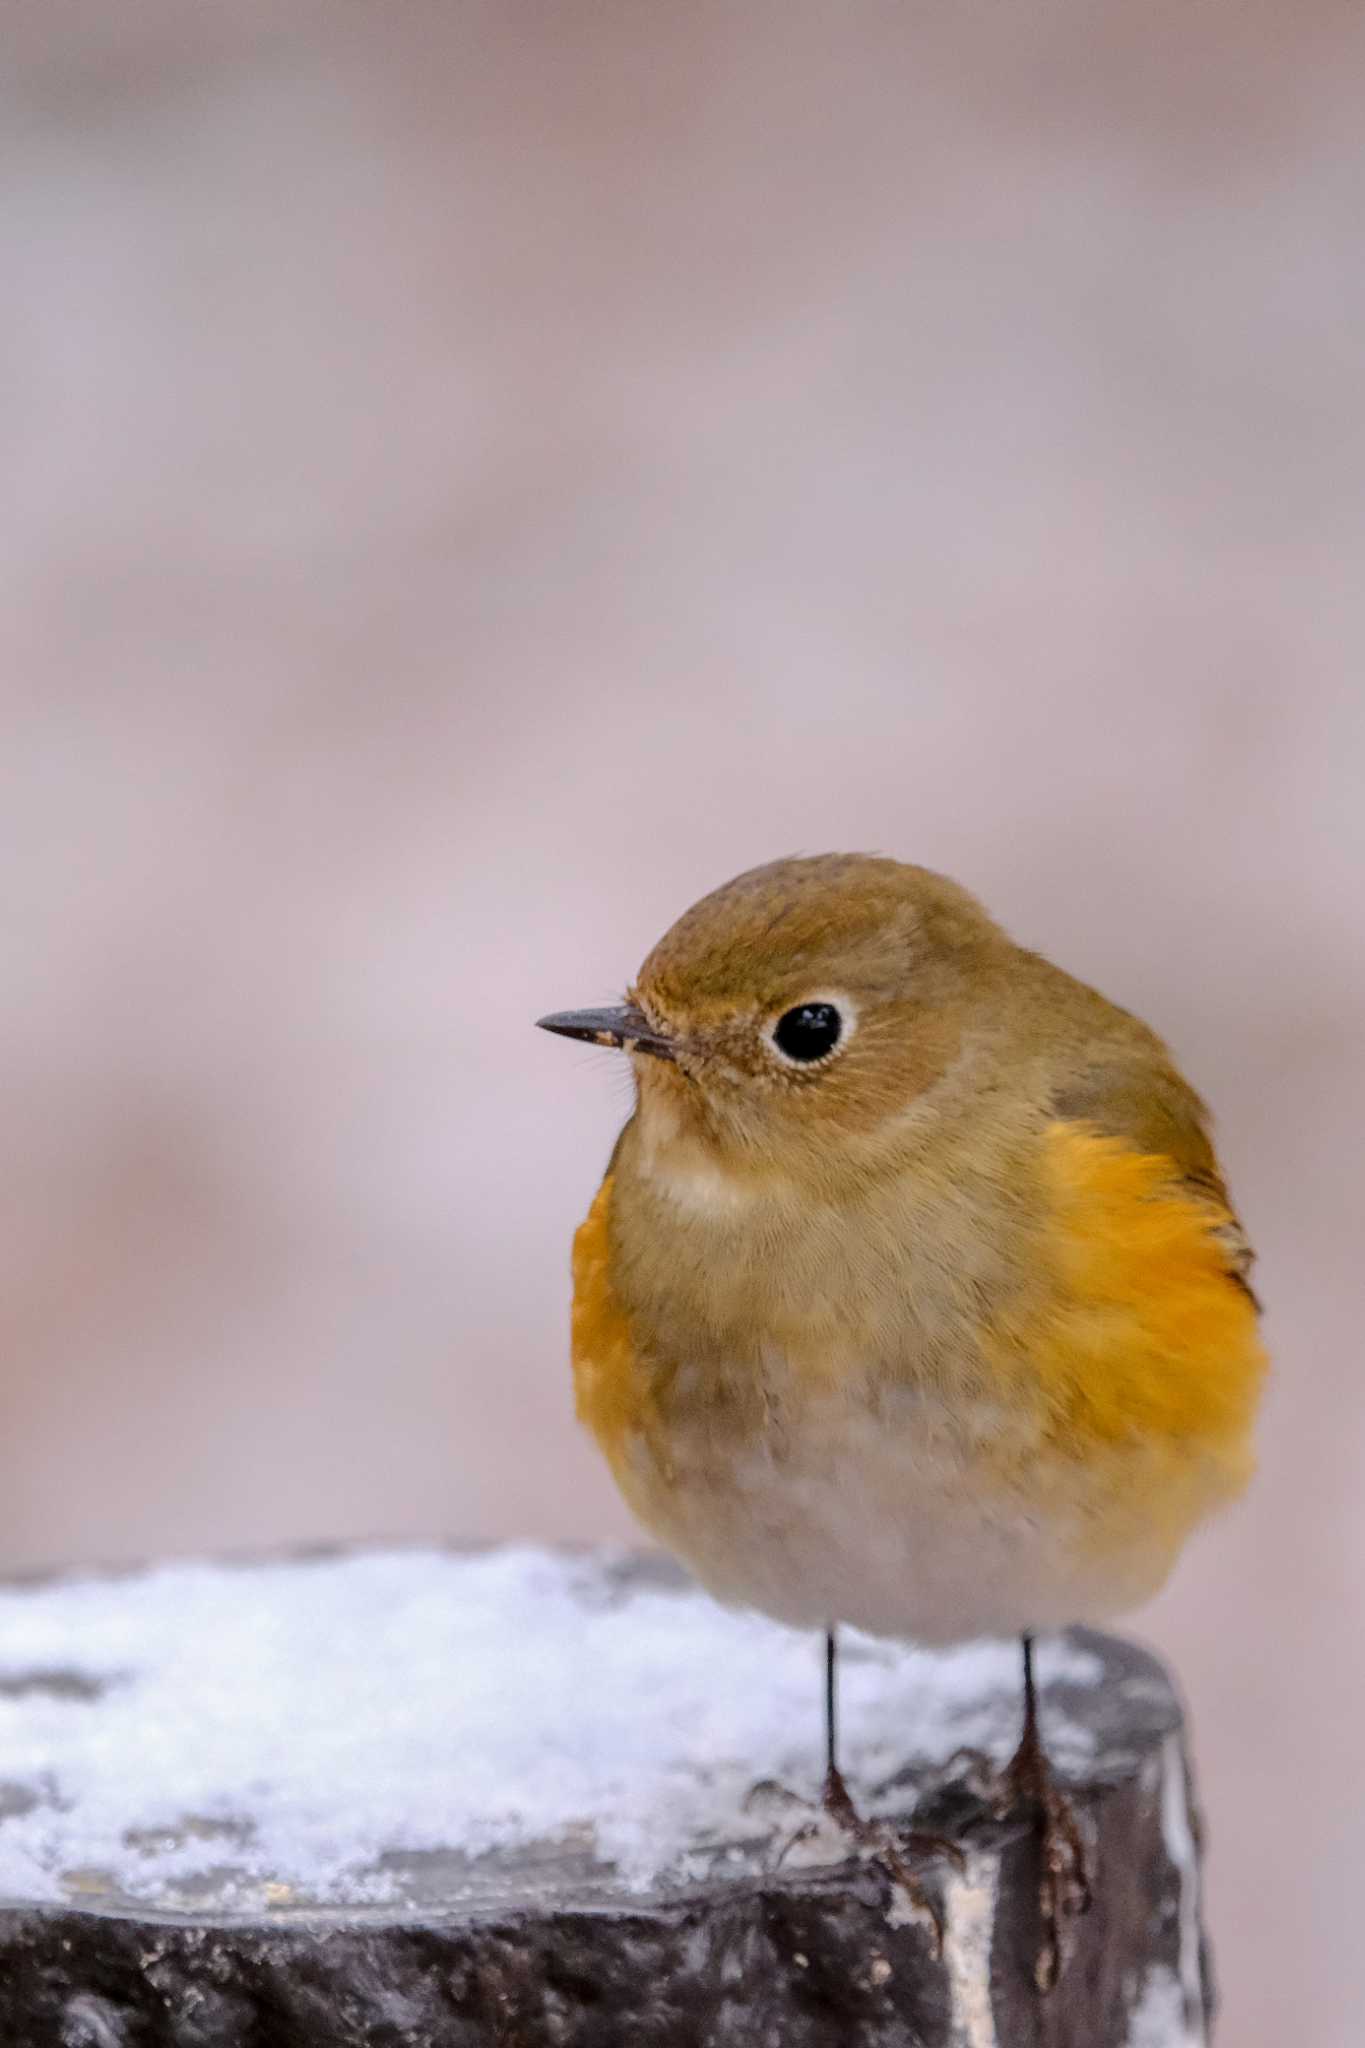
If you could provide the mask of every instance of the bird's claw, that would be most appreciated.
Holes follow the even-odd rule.
[[[1058,1787],[1036,1735],[1029,1731],[1003,1774],[1000,1789],[1000,1811],[1007,1814],[1022,1805],[1034,1807],[1037,1817],[1040,1857],[1039,1907],[1042,1924],[1042,1941],[1035,1961],[1034,1980],[1040,1992],[1049,1992],[1058,1981],[1064,1959],[1064,1936],[1067,1923],[1089,1911],[1093,1898],[1084,1843],[1074,1809]]]
[[[872,1859],[879,1863],[914,1911],[926,1917],[933,1928],[936,1955],[943,1952],[945,1933],[942,1913],[909,1866],[907,1856],[930,1858],[947,1856],[959,1870],[966,1868],[962,1848],[944,1837],[915,1830],[898,1831],[888,1823],[866,1818],[856,1808],[841,1773],[831,1766],[822,1788],[821,1803],[824,1813]],[[811,1820],[787,1846],[789,1850],[797,1839],[807,1839],[819,1824]]]

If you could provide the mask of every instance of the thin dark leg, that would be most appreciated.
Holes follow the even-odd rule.
[[[1034,1669],[1033,1638],[1031,1633],[1025,1632],[1022,1637],[1024,1719],[1022,1740],[1024,1744],[1039,1745],[1037,1722],[1037,1699]]]
[[[824,1698],[826,1769],[822,1797],[825,1808],[845,1825],[850,1825],[855,1810],[837,1761],[837,1630],[831,1625],[825,1631]]]
[[[1059,1977],[1062,1961],[1062,1923],[1067,1917],[1087,1911],[1091,1897],[1084,1846],[1073,1810],[1057,1786],[1043,1748],[1039,1728],[1032,1636],[1026,1632],[1022,1638],[1023,1664],[1023,1726],[1019,1746],[1006,1771],[1005,1782],[1010,1804],[1029,1804],[1037,1809],[1041,1866],[1039,1903],[1044,1939],[1034,1968],[1039,1990],[1050,1990]]]
[[[836,1630],[831,1627],[826,1630],[825,1645],[825,1720],[827,1777],[837,1776],[836,1707],[836,1679],[837,1649]]]

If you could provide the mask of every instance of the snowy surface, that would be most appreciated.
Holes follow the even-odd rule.
[[[1140,1997],[1129,2018],[1126,2048],[1204,2048],[1206,2037],[1201,2021],[1189,2018],[1185,1991],[1179,1975],[1173,1969],[1158,1965],[1148,1970]]]
[[[478,1868],[551,1843],[628,1889],[683,1881],[775,1826],[745,1798],[762,1778],[812,1796],[822,1771],[820,1644],[650,1576],[632,1584],[620,1559],[520,1549],[469,1555],[395,1550],[253,1566],[185,1564],[128,1577],[72,1580],[0,1592],[0,1897],[99,1904],[134,1899],[168,1910],[405,1904],[413,1871],[428,1857],[453,1900],[478,1892]],[[1018,1731],[1018,1648],[994,1643],[931,1656],[848,1635],[841,1667],[842,1751],[851,1784],[866,1799],[908,1763],[976,1744],[1003,1758]],[[1085,1686],[1101,1674],[1098,1656],[1061,1642],[1042,1648],[1041,1678]],[[1048,1743],[1060,1764],[1083,1765],[1094,1738],[1052,1703]]]

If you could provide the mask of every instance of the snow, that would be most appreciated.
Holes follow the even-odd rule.
[[[224,1911],[316,1902],[342,1907],[404,1900],[394,1870],[410,1854],[508,1855],[551,1840],[614,1870],[617,1885],[644,1891],[697,1874],[697,1856],[771,1832],[744,1801],[757,1780],[774,1778],[808,1798],[823,1769],[819,1643],[654,1579],[628,1587],[618,1558],[520,1548],[471,1553],[379,1549],[311,1560],[245,1565],[198,1563],[0,1591],[0,1897],[40,1901],[136,1898],[170,1911],[211,1900]],[[1018,1732],[1018,1647],[989,1642],[933,1656],[848,1634],[841,1663],[841,1749],[854,1794],[867,1798],[907,1763],[975,1744],[1003,1759]],[[1085,1686],[1101,1674],[1097,1657],[1061,1641],[1041,1648],[1041,1677]],[[1087,1760],[1091,1736],[1047,1701],[1049,1748],[1063,1767]]]
[[[1182,2010],[1185,2015],[1201,2015],[1203,2010],[1200,1952],[1199,1856],[1189,1809],[1184,1752],[1178,1735],[1167,1737],[1162,1750],[1161,1816],[1164,1847],[1179,1879],[1178,1935],[1179,1939],[1179,1985]],[[1195,2019],[1170,2038],[1182,2048],[1203,2048],[1204,2034],[1202,2019]]]
[[[1139,2000],[1129,2017],[1126,2048],[1202,2048],[1204,2037],[1202,2026],[1191,2023],[1187,2016],[1186,1996],[1179,1975],[1167,1966],[1157,1964],[1147,1972]]]

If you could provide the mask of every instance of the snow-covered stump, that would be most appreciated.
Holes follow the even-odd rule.
[[[0,2044],[41,2048],[641,2048],[1188,2048],[1206,2041],[1211,1999],[1200,1931],[1198,1858],[1178,1703],[1159,1665],[1129,1644],[1083,1632],[1041,1647],[1044,1734],[1072,1789],[1090,1846],[1097,1894],[1054,1993],[1035,1993],[1037,1853],[1028,1828],[996,1820],[950,1755],[965,1744],[1004,1759],[1018,1730],[1019,1675],[1013,1646],[981,1646],[934,1659],[850,1636],[842,1656],[843,1752],[850,1784],[866,1806],[957,1837],[967,1863],[923,1868],[947,1931],[943,1953],[877,1864],[856,1859],[828,1826],[784,1855],[820,1779],[819,1645],[748,1616],[723,1613],[660,1562],[602,1553],[388,1551],[243,1565],[191,1565],[0,1591]]]

